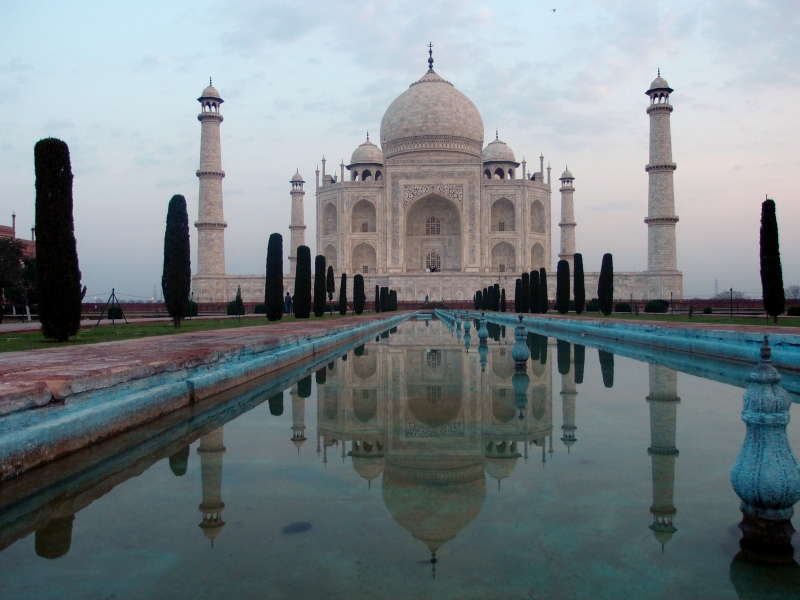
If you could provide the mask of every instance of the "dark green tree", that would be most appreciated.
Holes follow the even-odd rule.
[[[485,311],[489,309],[489,295],[488,288],[483,288],[482,302],[481,309]]]
[[[314,316],[320,317],[324,314],[326,306],[326,284],[325,280],[326,274],[326,261],[324,255],[316,255],[315,260],[314,285],[313,306]]]
[[[515,285],[515,295],[514,299],[515,307],[515,313],[522,313],[521,298],[521,279],[517,277]]]
[[[607,253],[603,256],[598,285],[598,301],[601,312],[606,316],[610,315],[613,308],[613,260],[611,254]]]
[[[482,295],[482,291],[478,290],[475,295],[475,310],[480,310],[482,306],[483,300]]]
[[[760,239],[760,271],[762,286],[762,295],[764,308],[768,315],[773,317],[774,323],[777,323],[778,316],[785,310],[785,294],[783,282],[779,245],[778,227],[776,213],[775,201],[767,198],[762,204]]]
[[[328,266],[327,270],[326,285],[326,290],[328,294],[329,302],[332,302],[333,295],[335,292],[335,284],[333,268],[332,266]]]
[[[380,287],[379,297],[380,305],[381,312],[389,312],[389,302],[388,287]]]
[[[544,335],[539,335],[540,351],[540,363],[544,366],[547,362],[548,336]]]
[[[270,413],[274,416],[279,416],[283,414],[284,407],[283,405],[284,395],[282,390],[276,394],[270,397],[268,401]]]
[[[557,277],[556,300],[556,310],[561,314],[565,314],[569,311],[570,289],[570,280],[569,263],[565,260],[560,260],[557,265]]]
[[[539,307],[542,314],[548,313],[549,308],[549,304],[547,284],[547,277],[545,268],[540,268],[539,273]]]
[[[496,311],[500,311],[501,294],[499,284],[495,283],[493,287],[493,293],[492,297],[493,299],[493,303],[492,310],[498,312]]]
[[[540,305],[540,298],[541,294],[539,286],[540,286],[539,270],[530,271],[530,290],[529,294],[530,310],[531,313],[538,314],[541,312]]]
[[[574,301],[576,314],[580,315],[584,310],[586,301],[585,292],[585,282],[582,255],[583,254],[577,253],[574,256]]]
[[[599,361],[600,365],[603,382],[606,388],[613,388],[614,376],[614,355],[609,352],[598,350]]]
[[[569,342],[557,339],[557,366],[559,374],[564,375],[569,375],[571,359],[570,355],[571,351],[571,345]]]
[[[339,315],[345,315],[347,311],[347,296],[346,291],[347,275],[342,272],[340,285],[339,304]],[[362,280],[362,288],[363,286],[363,278]],[[332,271],[329,272],[332,274]]]
[[[521,276],[521,287],[520,291],[521,295],[521,313],[528,313],[530,310],[530,280],[528,272],[523,272]]]
[[[22,275],[23,268],[24,248],[23,244],[18,240],[8,237],[0,237],[0,289],[5,290],[7,296],[7,290],[12,287],[16,287],[16,282]]]
[[[312,386],[312,378],[310,374],[301,379],[297,383],[297,390],[299,398],[308,398],[311,396]]]
[[[505,313],[507,309],[506,294],[505,288],[502,288],[501,292],[500,307],[500,312],[501,312]]]
[[[36,233],[36,258],[38,310],[44,336],[57,341],[67,341],[70,336],[77,334],[80,326],[82,293],[80,282],[81,277],[74,233],[71,161],[67,144],[58,139],[48,138],[39,141],[34,148],[35,169],[36,209],[35,223]]]
[[[575,384],[582,384],[583,382],[585,365],[585,345],[575,344],[574,347]]]
[[[376,285],[375,288],[375,312],[377,313],[381,312],[380,299],[380,289],[378,285]]]
[[[245,308],[242,297],[241,291],[241,287],[237,285],[237,291],[234,302],[235,302],[235,316],[243,316],[245,313]]]
[[[390,298],[391,310],[393,311],[397,311],[397,294],[396,290],[390,290]]]
[[[297,252],[294,303],[294,313],[296,318],[309,318],[311,310],[311,256],[309,247],[303,245],[298,247]]]
[[[323,366],[315,372],[315,381],[318,386],[326,384],[327,376],[327,369]]]
[[[271,321],[281,320],[284,309],[283,286],[283,258],[282,235],[278,233],[273,233],[269,236],[266,269],[266,275],[265,298],[266,316]]]
[[[539,335],[529,332],[526,341],[528,346],[532,361],[538,361],[540,358],[540,350]]]
[[[363,314],[365,303],[365,292],[363,275],[357,273],[354,278],[353,303],[355,314],[359,315]]]
[[[180,328],[181,320],[189,315],[189,296],[191,288],[191,267],[189,223],[186,201],[183,195],[174,195],[169,202],[166,223],[164,242],[164,255],[162,277],[162,290],[166,308],[173,320],[174,328]]]

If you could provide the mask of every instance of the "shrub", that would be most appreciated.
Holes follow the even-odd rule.
[[[166,228],[164,240],[164,254],[162,278],[162,287],[165,304],[168,312],[173,319],[174,328],[180,328],[181,320],[187,316],[189,308],[188,304],[191,285],[191,275],[189,223],[186,201],[183,195],[174,195],[169,202],[166,223]]]
[[[644,313],[667,313],[667,308],[664,303],[658,300],[650,300],[645,306]]]
[[[800,306],[790,306],[787,310],[787,315],[790,316],[800,316]]]
[[[123,315],[121,307],[115,305],[108,308],[107,318],[110,320],[113,319],[122,319]]]
[[[599,301],[598,303],[597,299],[592,299],[586,306],[586,312],[599,312],[600,310]]]
[[[616,303],[615,308],[615,312],[620,313],[631,313],[632,309],[630,303],[624,302],[619,302],[621,303]]]
[[[278,233],[274,233],[269,236],[266,268],[265,305],[265,313],[270,321],[281,320],[285,308],[283,294],[283,259],[282,236]]]
[[[265,314],[266,316],[267,311],[265,303],[257,303],[253,311],[254,314]]]
[[[703,310],[703,314],[713,314],[713,310],[711,306],[706,306]]]
[[[70,336],[78,333],[81,315],[81,278],[74,234],[72,176],[69,148],[65,142],[51,137],[38,141],[34,148],[36,197],[35,208],[37,289],[40,319],[44,336],[57,341],[67,341]]]

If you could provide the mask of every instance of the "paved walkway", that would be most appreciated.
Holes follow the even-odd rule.
[[[40,331],[40,321],[4,323],[0,323],[0,335],[10,333],[18,333],[36,331]],[[244,315],[240,317],[217,314],[218,315],[207,315],[192,317],[191,320],[214,320],[244,318],[262,318],[266,315]],[[173,320],[169,317],[134,317],[128,319],[128,324],[145,324],[161,322],[170,322]],[[97,319],[81,320],[81,329],[93,327],[97,325]],[[112,325],[112,321],[104,318],[100,323],[101,326],[108,325]],[[115,319],[115,325],[125,324],[125,320],[121,319]]]

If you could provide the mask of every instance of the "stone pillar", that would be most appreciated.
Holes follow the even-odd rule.
[[[677,406],[681,399],[677,395],[677,372],[662,366],[649,364],[650,393],[647,398],[650,410],[651,446],[647,449],[652,462],[652,478],[653,502],[650,511],[653,516],[653,522],[650,528],[663,547],[677,530],[673,525],[673,517],[677,512],[673,502],[675,460],[679,454],[676,445],[676,426]]]
[[[201,104],[201,112],[197,117],[201,124],[201,147],[200,166],[196,173],[199,180],[199,204],[198,219],[194,226],[198,229],[198,259],[197,276],[225,276],[225,266],[224,230],[227,226],[223,216],[223,204],[222,181],[225,175],[221,163],[220,124],[224,120],[219,111],[223,101],[214,87],[209,85],[198,100]]]
[[[575,235],[575,230],[576,224],[574,216],[573,197],[574,191],[573,182],[574,178],[567,168],[559,179],[562,183],[560,190],[561,196],[561,219],[559,226],[561,230],[559,260],[565,260],[569,263],[571,275],[574,271]]]
[[[673,109],[668,99],[672,90],[660,75],[654,80],[646,94],[650,97],[651,103],[647,110],[650,120],[649,164],[644,168],[649,175],[648,215],[644,222],[648,225],[648,271],[677,271],[675,226],[679,218],[675,215],[673,177],[676,166],[672,161],[670,115]]]
[[[303,188],[304,182],[303,178],[298,172],[291,178],[291,193],[292,205],[290,229],[291,236],[289,257],[290,269],[290,275],[293,280],[296,272],[297,250],[298,247],[305,244],[304,204],[303,199],[305,193]],[[322,215],[318,215],[319,220]]]
[[[221,516],[222,512],[225,507],[221,497],[223,456],[226,450],[223,444],[223,428],[221,427],[200,438],[200,446],[197,451],[200,456],[202,489],[203,499],[199,507],[203,515],[203,519],[200,526],[212,544],[225,524]]]

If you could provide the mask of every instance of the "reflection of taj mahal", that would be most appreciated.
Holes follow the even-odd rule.
[[[475,290],[498,282],[511,293],[521,272],[544,268],[551,272],[555,261],[551,253],[551,170],[541,155],[535,169],[516,161],[515,152],[497,137],[484,147],[484,122],[474,103],[434,71],[431,56],[427,73],[391,102],[382,119],[378,146],[368,139],[354,151],[347,166],[343,160],[337,172],[328,172],[324,157],[315,177],[317,251],[338,274],[364,274],[368,289],[377,284],[395,289],[401,302],[422,299],[470,300]],[[682,296],[682,274],[677,270],[673,181],[669,97],[672,90],[660,76],[650,85],[650,162],[646,168],[650,181],[648,205],[648,271],[615,274],[615,298],[665,298]],[[199,119],[202,124],[198,234],[198,269],[193,281],[195,298],[204,301],[229,301],[240,284],[245,300],[263,300],[264,275],[232,276],[225,275],[221,153],[219,135],[222,101],[217,90],[209,85],[199,99],[203,106]],[[571,267],[576,250],[573,173],[566,169],[559,179],[561,199],[559,259],[567,260]],[[291,237],[288,250],[290,269],[284,288],[292,291],[297,247],[305,244],[304,177],[297,172],[291,179]],[[585,273],[588,296],[595,295],[598,273]],[[549,273],[550,298],[555,294],[555,273]],[[587,268],[599,263],[599,257],[583,257]]]

